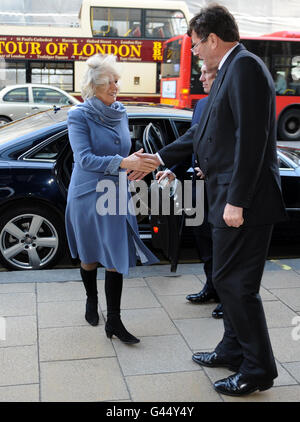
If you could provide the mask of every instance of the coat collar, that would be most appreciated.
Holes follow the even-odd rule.
[[[231,63],[238,53],[247,49],[240,43],[230,54],[225,61],[221,68],[218,72],[217,76],[212,86],[211,92],[210,92],[206,106],[201,116],[196,134],[196,140],[194,148],[195,152],[197,150],[198,144],[204,131],[214,102],[218,92],[222,84],[225,77],[227,71]]]

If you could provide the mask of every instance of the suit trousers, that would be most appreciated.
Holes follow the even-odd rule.
[[[222,340],[218,345],[215,350],[219,355],[227,358],[231,361],[241,364],[238,371],[256,380],[270,380],[277,377],[277,371],[269,336],[262,303],[259,293],[262,276],[271,238],[273,225],[264,225],[263,226],[232,228],[234,227],[218,228],[212,228],[213,250],[213,283],[223,305],[224,315],[223,321],[224,325],[224,335]]]

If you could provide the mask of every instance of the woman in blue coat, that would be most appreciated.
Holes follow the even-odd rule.
[[[116,69],[116,60],[114,56],[94,55],[86,61],[87,67],[82,86],[82,96],[85,101],[71,109],[68,115],[68,127],[69,137],[74,157],[74,166],[68,192],[68,198],[66,212],[66,231],[72,258],[79,256],[81,263],[80,270],[87,297],[85,318],[92,326],[99,323],[97,281],[97,269],[98,263],[105,267],[105,290],[107,306],[107,321],[105,327],[107,337],[114,335],[125,343],[132,344],[140,341],[127,331],[120,318],[120,308],[123,283],[123,274],[128,274],[129,268],[135,266],[138,257],[144,265],[159,262],[140,239],[135,214],[118,210],[121,202],[128,205],[130,199],[125,169],[137,170],[134,153],[128,157],[131,145],[127,114],[123,105],[116,101],[119,75]],[[115,205],[110,208],[106,205]]]

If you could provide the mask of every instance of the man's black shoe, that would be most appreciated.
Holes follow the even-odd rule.
[[[230,362],[230,361],[218,356],[219,355],[215,352],[200,352],[193,354],[192,359],[197,363],[202,366],[211,367],[224,367],[229,369],[233,371],[238,371],[241,361],[239,362]]]
[[[210,301],[213,300],[216,302],[219,302],[219,298],[217,294],[214,290],[209,289],[206,284],[202,290],[198,293],[194,294],[191,294],[187,296],[186,297],[187,300],[193,303],[205,303]]]
[[[212,317],[216,319],[220,319],[223,318],[223,307],[221,303],[219,303],[213,311],[212,313]]]
[[[231,375],[228,377],[215,382],[214,385],[215,390],[220,393],[225,395],[236,396],[241,396],[245,395],[250,394],[258,390],[261,391],[265,391],[273,386],[273,380],[261,382],[250,381],[248,377],[238,372],[238,373]]]

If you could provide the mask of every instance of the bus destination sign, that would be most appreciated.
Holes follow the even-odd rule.
[[[136,62],[158,62],[162,61],[162,42],[150,40],[142,40],[87,38],[69,38],[51,37],[29,36],[0,36],[0,58],[5,59],[12,58],[17,59],[48,60],[86,60],[91,56],[95,54],[112,54],[117,56],[119,61]]]

